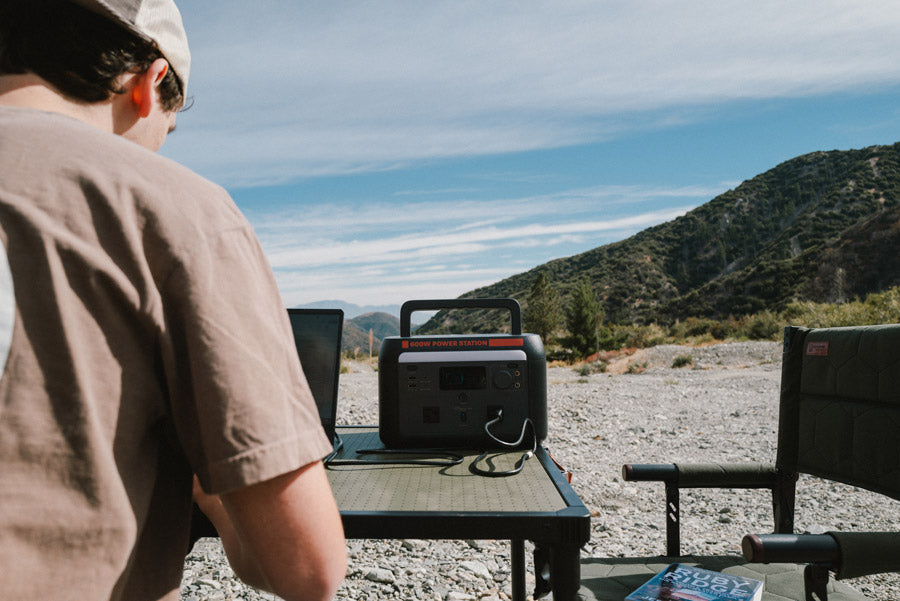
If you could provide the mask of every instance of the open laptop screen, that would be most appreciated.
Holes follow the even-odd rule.
[[[303,370],[317,405],[322,424],[328,437],[334,441],[341,353],[341,340],[343,321],[343,311],[339,309],[298,309],[290,308],[288,312],[295,343]]]

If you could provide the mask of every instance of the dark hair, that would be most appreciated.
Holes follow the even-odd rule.
[[[86,102],[99,102],[126,91],[116,81],[121,74],[144,72],[156,59],[164,57],[156,44],[145,40],[112,21],[66,0],[3,0],[0,9],[0,74],[34,73],[47,81],[61,93],[73,99]],[[161,104],[165,110],[176,110],[184,104],[181,82],[170,67],[159,88]]]

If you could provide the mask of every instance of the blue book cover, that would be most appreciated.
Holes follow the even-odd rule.
[[[756,580],[675,563],[669,566],[628,596],[625,601],[759,601],[762,597],[763,582]]]

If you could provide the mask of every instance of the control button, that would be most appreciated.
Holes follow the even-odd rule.
[[[495,387],[499,389],[506,389],[510,387],[513,383],[514,379],[513,374],[506,370],[500,370],[494,374],[493,381]]]

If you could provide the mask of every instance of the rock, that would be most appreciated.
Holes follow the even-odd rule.
[[[488,581],[492,580],[492,576],[490,572],[483,563],[476,561],[464,561],[459,565],[463,568]]]
[[[380,568],[372,568],[366,572],[365,576],[366,580],[381,583],[393,583],[395,580],[395,575],[391,570]]]
[[[403,540],[401,544],[402,548],[412,551],[420,551],[427,547],[427,541],[415,539],[407,539]]]

